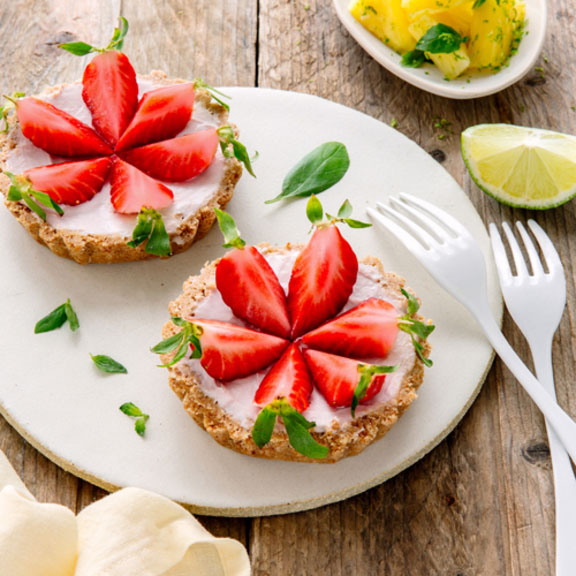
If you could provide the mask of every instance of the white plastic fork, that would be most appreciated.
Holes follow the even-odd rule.
[[[367,207],[368,215],[396,236],[422,264],[437,282],[469,310],[483,330],[493,348],[524,388],[553,427],[573,461],[576,462],[576,423],[559,406],[533,375],[507,342],[493,316],[487,297],[485,261],[480,248],[474,238],[460,222],[433,204],[407,194],[402,194],[397,198],[389,198],[393,207],[378,203],[379,211]]]
[[[550,239],[535,221],[529,220],[528,225],[540,248],[547,270],[543,266],[536,247],[521,222],[515,223],[528,256],[532,273],[530,274],[521,249],[510,226],[506,222],[502,225],[512,256],[516,273],[513,274],[497,225],[491,223],[489,227],[492,246],[502,291],[509,313],[528,342],[532,354],[536,374],[541,384],[555,397],[552,358],[553,336],[559,325],[566,303],[566,282],[562,263]],[[576,570],[576,548],[573,543],[576,532],[576,480],[567,454],[554,431],[546,422],[553,470],[556,507],[556,576],[572,576]]]

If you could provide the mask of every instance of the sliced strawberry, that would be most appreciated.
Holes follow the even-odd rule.
[[[357,257],[348,243],[341,235],[335,225],[315,230],[308,244],[299,255],[295,263],[289,283],[288,298],[288,306],[292,323],[292,337],[297,338],[321,324],[338,313],[346,303],[352,291],[357,278],[358,264]]]
[[[116,150],[119,151],[173,138],[186,127],[191,117],[194,105],[195,87],[194,83],[183,83],[175,85],[159,88],[146,93],[142,96],[135,114],[130,124],[117,143]]]
[[[94,130],[67,113],[44,101],[31,97],[18,100],[16,106],[18,119],[23,135],[31,141],[34,145],[50,154],[58,156],[71,157],[110,155],[113,151],[100,137]]]
[[[303,341],[308,347],[344,356],[356,358],[385,358],[394,344],[398,331],[398,311],[391,303],[375,298],[370,298],[350,310],[303,336]]]
[[[289,344],[289,341],[267,334],[224,322],[198,319],[193,318],[191,321],[202,328],[203,332],[200,339],[202,349],[201,364],[209,375],[218,380],[228,381],[247,376],[265,368],[277,360]]]
[[[255,403],[262,407],[279,398],[285,398],[291,406],[300,412],[304,412],[308,408],[313,387],[312,381],[304,358],[297,344],[292,344],[285,351],[281,358],[276,362],[259,386],[254,399]]]
[[[168,206],[173,203],[173,193],[168,187],[148,176],[133,166],[115,157],[111,172],[111,201],[116,212],[127,214],[137,214],[144,207],[159,210]]]
[[[353,402],[354,392],[360,381],[362,375],[358,370],[359,362],[347,358],[314,350],[308,349],[303,352],[307,364],[316,386],[331,406],[342,407],[351,406]],[[359,403],[366,403],[381,391],[386,378],[386,374],[375,374],[372,378],[365,395]]]
[[[95,159],[61,163],[34,168],[23,173],[31,181],[33,189],[48,194],[57,204],[77,205],[89,200],[101,190],[107,178],[112,162],[109,156]]]
[[[232,310],[236,316],[264,331],[285,338],[289,338],[291,329],[285,293],[280,284],[276,275],[266,260],[254,246],[232,250],[221,259],[216,269],[216,285],[224,301]]]
[[[205,171],[212,162],[219,144],[219,137],[216,129],[208,129],[183,136],[144,146],[120,153],[121,157],[152,177],[161,180],[171,182],[178,182],[187,180]]]
[[[121,52],[115,50],[100,53],[88,64],[84,72],[82,97],[92,115],[93,126],[113,147],[130,123],[136,111],[138,104],[138,87],[135,72],[128,58]]]

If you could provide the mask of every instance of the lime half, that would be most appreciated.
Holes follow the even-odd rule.
[[[504,204],[516,207],[541,210],[556,207],[566,202],[576,195],[576,136],[546,130],[503,124],[481,124],[466,129],[462,134],[462,154],[467,167],[475,183],[485,192]]]

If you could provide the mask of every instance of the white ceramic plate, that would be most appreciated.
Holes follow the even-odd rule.
[[[191,505],[196,512],[223,515],[251,516],[302,510],[346,498],[384,481],[418,460],[449,433],[473,401],[491,364],[492,350],[462,306],[446,295],[398,243],[377,228],[344,231],[359,255],[377,254],[388,268],[402,274],[425,302],[422,311],[438,325],[432,338],[434,367],[427,371],[419,398],[387,436],[358,456],[330,465],[268,461],[244,456],[221,447],[189,418],[168,385],[166,374],[149,348],[160,340],[161,325],[168,319],[167,304],[180,293],[183,280],[199,271],[204,263],[223,254],[221,233],[215,229],[188,252],[167,261],[114,265],[82,266],[60,258],[34,242],[4,208],[0,212],[0,309],[1,325],[0,402],[3,413],[32,444],[63,467],[107,489],[132,485],[146,488]],[[333,212],[349,197],[359,218],[365,218],[364,207],[391,194],[406,192],[432,200],[463,221],[489,254],[489,243],[485,228],[466,195],[441,166],[413,142],[391,128],[363,114],[313,96],[261,89],[232,88],[232,115],[249,150],[260,152],[255,167],[257,179],[244,174],[229,208],[248,243],[306,241],[309,226],[305,217],[305,200],[266,206],[263,201],[278,194],[285,173],[306,153],[322,142],[336,140],[346,144],[351,158],[350,171],[338,185],[320,196],[327,210]],[[80,319],[80,330],[72,334],[67,327],[52,333],[33,335],[34,322],[70,297]],[[144,440],[134,432],[133,422],[117,408],[129,400],[151,415]],[[110,355],[128,367],[129,375],[103,375],[93,366],[88,353]],[[488,260],[489,286],[494,312],[501,318],[502,308],[492,261]]]
[[[488,75],[465,74],[459,79],[447,81],[442,73],[435,66],[428,64],[420,68],[409,68],[401,65],[401,57],[369,32],[353,18],[349,11],[351,0],[332,0],[337,16],[352,36],[374,59],[391,72],[409,83],[430,93],[454,99],[467,99],[485,96],[501,91],[518,81],[532,69],[542,49],[546,32],[547,11],[546,0],[525,0],[526,10],[526,30],[518,51],[510,60],[509,65],[497,73]]]

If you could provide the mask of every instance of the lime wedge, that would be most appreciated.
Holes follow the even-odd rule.
[[[555,207],[567,202],[576,195],[576,136],[546,130],[503,124],[481,124],[466,129],[462,134],[462,152],[464,160],[473,180],[485,192],[504,204],[516,207],[541,210]]]

